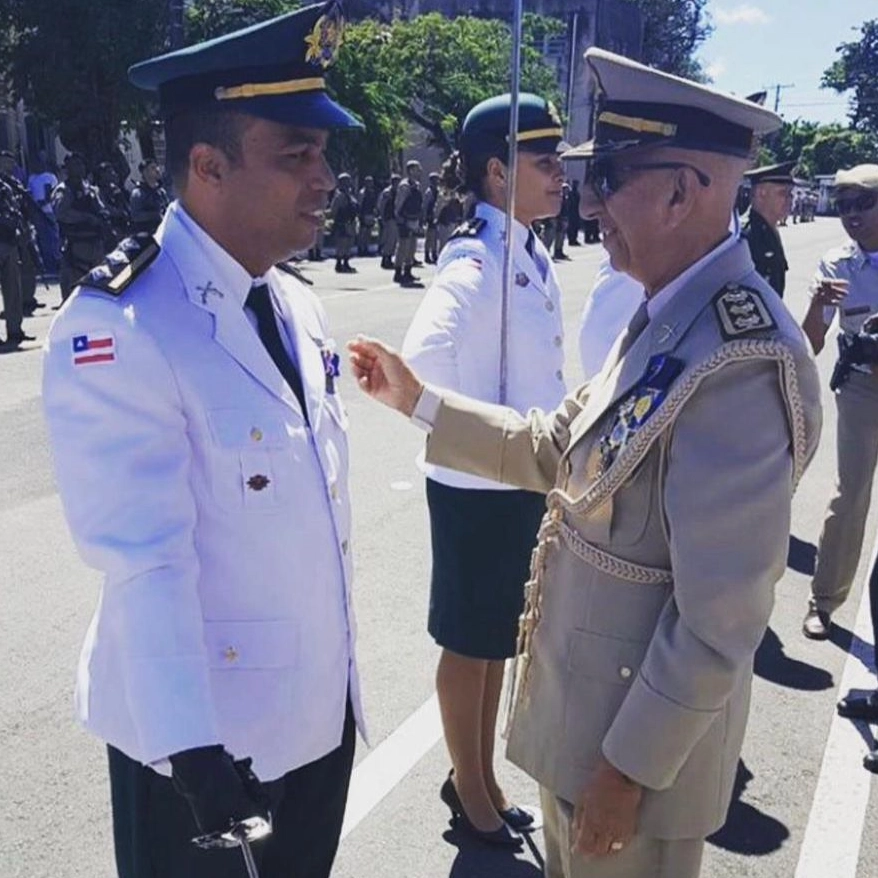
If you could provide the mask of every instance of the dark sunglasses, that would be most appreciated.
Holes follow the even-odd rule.
[[[874,191],[864,191],[852,196],[834,198],[834,204],[836,211],[839,216],[845,216],[856,213],[862,213],[871,210],[878,202],[878,192]]]
[[[584,183],[592,188],[598,199],[605,201],[620,190],[627,180],[626,174],[655,170],[671,170],[688,169],[694,172],[701,186],[707,187],[712,183],[709,176],[699,169],[688,163],[670,162],[660,162],[624,165],[615,165],[607,159],[599,159],[589,163],[586,169]]]

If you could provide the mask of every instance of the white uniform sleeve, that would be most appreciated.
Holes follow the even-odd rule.
[[[219,743],[213,708],[198,589],[199,564],[194,539],[196,508],[190,482],[191,449],[181,400],[172,370],[153,339],[115,304],[81,294],[75,307],[58,319],[45,349],[43,397],[60,493],[72,534],[85,562],[106,574],[101,618],[107,622],[96,636],[112,638],[121,661],[127,699],[145,762],[152,762],[190,747]],[[112,338],[112,362],[74,365],[73,338]]]
[[[421,379],[442,388],[459,391],[472,389],[461,373],[460,352],[465,345],[480,343],[475,337],[478,327],[472,313],[479,303],[477,298],[485,281],[484,273],[487,268],[483,251],[474,245],[463,249],[443,265],[420,305],[403,343],[403,356]]]

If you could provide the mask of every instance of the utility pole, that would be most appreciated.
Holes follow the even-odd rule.
[[[775,93],[774,110],[775,114],[779,111],[781,91],[784,90],[795,87],[795,84],[774,84],[770,86],[767,86],[765,90],[768,91],[774,89]]]
[[[184,39],[184,28],[183,30],[185,0],[169,0],[169,34],[170,50],[175,50],[183,47]]]

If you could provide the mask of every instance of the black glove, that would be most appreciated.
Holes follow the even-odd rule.
[[[257,816],[268,819],[269,799],[265,789],[251,769],[251,759],[236,762],[220,744],[187,750],[170,756],[173,780],[176,790],[187,799],[201,833],[225,832],[235,822]]]

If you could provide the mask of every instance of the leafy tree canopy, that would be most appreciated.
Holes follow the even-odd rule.
[[[841,44],[837,49],[840,57],[824,72],[821,85],[839,92],[853,90],[850,111],[851,125],[859,131],[878,133],[878,18],[864,23],[860,29],[860,40]]]
[[[64,147],[84,153],[90,161],[118,158],[117,142],[122,121],[138,122],[144,115],[144,103],[139,93],[127,83],[126,70],[131,64],[166,48],[167,0],[102,0],[98,6],[91,0],[0,0],[0,64],[7,73],[11,95],[24,99],[28,107],[48,123],[57,123]]]
[[[695,56],[697,49],[714,31],[706,10],[709,0],[627,0],[640,8],[643,19],[643,59],[644,63],[670,73],[704,82],[708,78]]]

